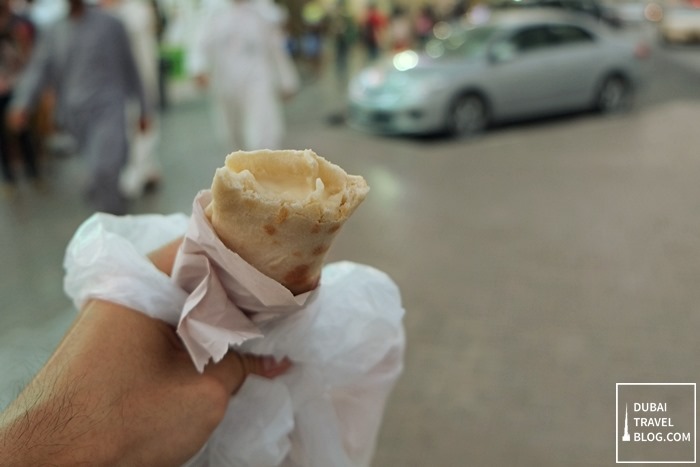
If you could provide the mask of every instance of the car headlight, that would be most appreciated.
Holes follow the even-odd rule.
[[[386,81],[386,74],[378,69],[370,68],[362,71],[349,83],[349,97],[354,100],[359,100],[364,99],[373,93],[375,93],[383,87]]]
[[[394,55],[392,62],[395,69],[399,71],[405,71],[410,70],[414,68],[418,65],[419,61],[419,56],[415,51],[411,50],[407,50]]]
[[[369,100],[381,107],[387,107],[399,104],[412,104],[422,102],[433,97],[447,83],[445,78],[438,76],[427,76],[415,75],[401,72],[397,73],[386,74],[374,69],[369,69],[362,72],[349,84],[349,98],[356,101]]]

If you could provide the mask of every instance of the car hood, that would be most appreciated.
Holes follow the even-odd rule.
[[[379,87],[398,82],[428,79],[434,76],[446,77],[453,76],[449,73],[459,70],[460,74],[483,67],[485,62],[483,58],[466,59],[449,57],[434,58],[424,53],[419,53],[411,51],[407,51],[390,56],[363,70],[364,75],[371,77],[368,84],[372,87]]]
[[[441,72],[457,68],[474,67],[484,63],[484,59],[480,57],[465,58],[459,57],[432,57],[423,52],[405,51],[394,55],[386,59],[378,65],[383,68],[388,72],[411,73]]]
[[[373,105],[391,107],[400,102],[404,104],[434,98],[437,92],[449,92],[451,89],[478,74],[478,70],[486,65],[486,61],[477,59],[472,60],[448,58],[434,58],[427,55],[414,52],[408,53],[404,52],[384,59],[363,70],[353,78],[348,89],[349,99],[354,102],[369,102]]]

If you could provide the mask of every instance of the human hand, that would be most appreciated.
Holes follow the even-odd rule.
[[[209,79],[208,75],[204,73],[199,73],[201,74],[198,74],[194,77],[196,85],[200,88],[205,89],[209,86]]]
[[[280,94],[281,94],[281,99],[285,102],[291,101],[296,94],[296,91],[292,90],[282,90]]]
[[[256,357],[229,352],[219,363],[208,365],[202,374],[198,373],[177,335],[169,325],[119,305],[94,299],[86,305],[48,362],[18,398],[0,417],[0,458],[12,465],[42,465],[50,460],[52,465],[134,465],[167,466],[181,465],[196,454],[222,419],[231,396],[239,389],[249,373],[271,378],[284,373],[291,365],[288,359],[278,363],[268,357]],[[168,273],[172,265],[177,242],[150,255],[155,265]]]
[[[144,133],[148,132],[151,126],[151,120],[147,117],[142,115],[139,119],[139,132]]]
[[[17,132],[21,131],[27,127],[29,119],[29,116],[27,111],[23,109],[10,109],[6,115],[6,119],[7,127],[12,131]]]

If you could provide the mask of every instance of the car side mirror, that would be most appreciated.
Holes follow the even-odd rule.
[[[517,53],[514,45],[508,42],[500,42],[493,45],[489,52],[489,59],[491,63],[496,64],[507,62],[512,60],[516,57]]]

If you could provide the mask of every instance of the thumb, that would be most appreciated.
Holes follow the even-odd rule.
[[[217,378],[231,394],[235,394],[242,385],[249,373],[271,379],[283,374],[292,367],[292,362],[286,357],[279,361],[271,356],[262,356],[250,354],[244,354],[234,351],[229,351],[222,360],[214,364],[207,365],[204,371],[204,373]]]

